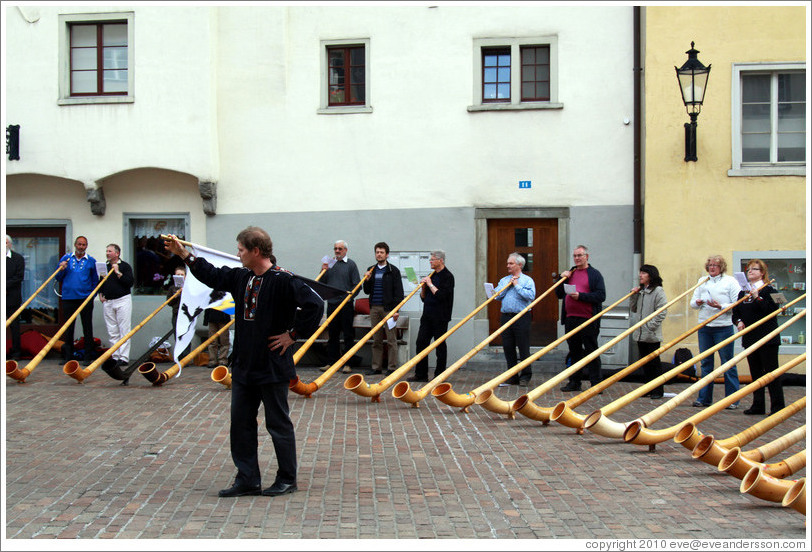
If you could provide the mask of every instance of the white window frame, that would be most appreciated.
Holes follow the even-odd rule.
[[[134,103],[134,12],[118,12],[114,13],[59,14],[59,97],[57,103],[59,105]],[[128,79],[126,95],[104,96],[82,96],[72,97],[70,89],[70,25],[76,23],[102,23],[106,21],[112,22],[126,20],[128,39],[127,49],[128,59]]]
[[[321,114],[341,114],[372,113],[371,92],[370,38],[364,38],[352,39],[320,40],[320,66],[321,70],[320,81],[320,106],[316,113]],[[329,88],[329,64],[327,52],[328,47],[339,46],[350,46],[352,45],[363,45],[365,56],[365,105],[330,106],[328,94]]]
[[[806,71],[806,62],[780,62],[776,63],[732,63],[731,92],[731,127],[732,163],[727,175],[732,177],[743,176],[806,176],[806,162],[782,163],[742,164],[742,143],[741,136],[742,114],[742,96],[741,92],[742,84],[741,78],[743,74],[762,73],[773,73]],[[773,125],[777,123],[776,117],[771,117]],[[773,128],[772,139],[777,137]],[[809,102],[807,97],[807,106]]]
[[[467,107],[468,112],[489,111],[555,109],[562,109],[565,105],[559,101],[558,88],[558,37],[554,35],[533,37],[481,38],[473,38],[473,104]],[[520,50],[521,46],[549,46],[550,54],[550,101],[521,101],[521,63]],[[482,49],[495,47],[510,47],[511,55],[511,102],[482,102]]]

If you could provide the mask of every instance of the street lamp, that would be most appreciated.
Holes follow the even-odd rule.
[[[685,156],[684,161],[697,161],[696,148],[696,139],[697,117],[701,110],[711,66],[705,67],[697,58],[698,50],[694,49],[694,42],[692,41],[690,50],[686,51],[689,59],[679,68],[675,67],[684,105],[692,122],[684,124],[685,130]]]

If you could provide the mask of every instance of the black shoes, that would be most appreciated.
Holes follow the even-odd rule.
[[[648,395],[650,399],[654,400],[658,400],[663,398],[664,396],[663,392],[658,394],[652,394]]]
[[[367,373],[367,375],[379,375],[383,373],[382,370],[369,370]]]
[[[248,486],[236,483],[232,487],[218,491],[218,497],[228,497],[251,496],[256,496],[264,494],[260,486]]]
[[[711,406],[708,404],[704,404],[699,401],[695,401],[692,406],[694,407],[701,408],[705,408]]]
[[[414,376],[409,378],[405,381],[412,382],[429,382],[428,377],[423,378],[416,376]]]
[[[289,484],[277,481],[272,486],[262,490],[261,494],[264,496],[278,496],[295,492],[298,488],[296,483]]]
[[[743,413],[745,415],[765,415],[765,411],[763,410],[759,410],[753,409],[751,406],[751,408],[744,410]]]
[[[560,388],[560,391],[565,392],[571,392],[580,391],[581,389],[581,385],[579,384],[568,383]]]

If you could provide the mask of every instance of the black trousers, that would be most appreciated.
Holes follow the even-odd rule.
[[[344,353],[350,350],[354,344],[354,336],[355,334],[353,326],[354,310],[352,300],[343,307],[339,313],[330,323],[328,327],[328,341],[327,345],[328,359],[331,365],[337,361],[342,354],[340,346],[342,333],[344,338]],[[336,304],[328,304],[327,311],[327,318],[334,312],[340,303]]]
[[[747,358],[751,375],[754,380],[776,369],[779,365],[778,358],[778,353],[779,345],[772,345],[766,344],[750,354]],[[783,374],[767,385],[770,397],[770,413],[775,413],[785,407],[785,402],[782,383]],[[765,412],[766,407],[764,386],[753,392],[753,398],[752,409],[756,412]]]
[[[19,358],[21,354],[21,351],[20,315],[8,325],[8,331],[11,336],[12,343],[12,347],[7,353],[9,359],[15,358]],[[6,303],[6,320],[21,306],[22,301],[11,300]]]
[[[599,326],[597,320],[567,339],[572,364],[580,361],[598,348],[598,342]],[[591,385],[595,385],[601,381],[600,373],[601,369],[600,355],[576,372],[571,375],[568,381],[569,384],[580,386],[582,380],[588,378]],[[585,323],[589,319],[585,318],[568,316],[565,320],[565,334]]]
[[[297,463],[294,427],[289,415],[288,398],[288,382],[265,384],[245,384],[233,380],[231,394],[231,415],[230,442],[232,458],[238,472],[234,483],[250,486],[260,486],[262,481],[258,460],[257,416],[261,402],[264,406],[266,428],[272,439],[278,464],[278,468],[275,480],[290,484],[296,482]]]
[[[418,354],[428,347],[433,339],[437,339],[447,332],[448,328],[448,321],[441,321],[435,318],[423,316],[421,318],[415,347]],[[434,349],[436,356],[436,364],[434,373],[435,378],[447,368],[447,346],[445,341],[444,341]],[[417,363],[415,370],[415,377],[423,379],[428,377],[428,355],[427,355]]]
[[[94,299],[87,304],[81,312],[79,316],[81,320],[84,334],[85,354],[85,360],[91,359],[95,358],[95,346],[93,334],[93,307]],[[74,320],[63,334],[63,338],[65,343],[63,347],[63,357],[66,362],[73,359],[74,328],[76,320]],[[63,311],[66,319],[75,313],[83,302],[83,299],[69,300],[62,299]]]
[[[501,334],[504,353],[508,370],[530,356],[530,330],[532,318],[532,314],[528,311]],[[518,373],[518,380],[530,380],[532,376],[532,363]],[[500,324],[503,325],[515,316],[515,313],[501,313],[500,320]],[[511,378],[515,383],[515,376]]]
[[[662,374],[662,366],[659,354],[646,363],[643,367],[646,382],[649,382]],[[637,341],[637,345],[640,359],[644,357],[658,349],[660,346],[660,342],[645,342]],[[660,385],[651,391],[651,395],[662,395],[664,391],[664,386]]]

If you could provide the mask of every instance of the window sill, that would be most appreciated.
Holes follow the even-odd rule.
[[[499,103],[471,105],[466,108],[470,112],[493,111],[513,111],[536,110],[552,110],[563,109],[564,103],[540,102],[526,102],[517,104],[507,103]]]
[[[59,105],[75,105],[98,104],[115,104],[134,103],[134,97],[130,95],[125,96],[92,96],[82,97],[60,98],[57,103]]]
[[[728,176],[732,177],[774,176],[806,176],[806,166],[768,167],[764,167],[752,167],[732,169],[728,170]]]
[[[370,106],[337,106],[335,107],[319,108],[316,114],[334,115],[364,113],[372,113],[374,109]]]

